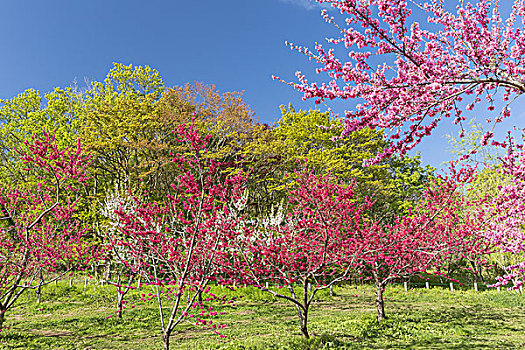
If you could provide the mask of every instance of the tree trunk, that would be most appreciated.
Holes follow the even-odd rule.
[[[383,293],[384,287],[383,283],[380,282],[376,280],[376,305],[378,313],[378,317],[377,318],[379,322],[386,318],[385,314],[384,305]]]
[[[308,299],[308,292],[310,288],[310,284],[307,278],[304,282],[303,287],[303,299],[304,309],[302,313],[302,317],[300,317],[301,327],[301,331],[303,335],[306,339],[310,338],[307,327],[308,317],[308,310],[309,306]],[[301,311],[300,309],[297,311]]]
[[[3,329],[3,324],[5,319],[5,315],[6,309],[5,311],[2,307],[0,310],[0,333],[1,333]]]
[[[103,280],[110,280],[111,276],[111,268],[112,263],[111,256],[109,256],[109,258],[105,263],[104,265]]]
[[[305,314],[303,321],[301,325],[301,331],[303,335],[306,339],[308,339],[310,338],[307,327],[307,319]]]
[[[298,314],[300,322],[300,329],[303,335],[306,339],[309,339],[310,338],[307,327],[307,321],[308,313],[307,311],[303,312],[303,311],[297,304],[296,307]]]
[[[123,296],[120,292],[120,287],[117,291],[118,296],[117,307],[117,317],[120,319],[122,319],[123,307]]]
[[[39,272],[39,279],[40,281],[38,286],[36,290],[35,291],[38,305],[39,304],[41,303],[41,288],[44,281],[43,280],[43,274],[41,269]]]
[[[198,296],[198,301],[199,305],[202,305],[203,304],[202,291],[203,290],[199,290],[198,293],[197,298]]]
[[[165,334],[167,333],[163,334],[162,338],[163,340],[164,350],[169,350],[169,345],[170,335],[169,333]]]
[[[37,299],[36,301],[39,305],[41,302],[41,284],[40,284],[35,291],[36,295],[36,299]]]
[[[304,309],[300,306],[299,302],[295,304],[300,323],[300,328],[303,335],[307,340],[310,337],[307,329],[308,307],[309,306],[307,300],[308,293],[307,288],[307,281],[305,281],[303,285],[303,295]],[[290,284],[289,288],[291,295],[294,300],[298,301],[298,300],[292,286]]]

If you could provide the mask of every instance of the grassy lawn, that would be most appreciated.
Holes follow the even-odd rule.
[[[387,320],[379,325],[375,319],[373,288],[366,286],[337,287],[335,297],[322,292],[312,307],[309,326],[313,339],[307,342],[301,339],[295,308],[251,288],[241,288],[234,292],[216,287],[215,294],[227,293],[245,296],[234,306],[217,306],[216,310],[227,312],[216,321],[228,325],[221,331],[227,338],[220,338],[213,333],[188,324],[183,324],[171,338],[172,349],[470,349],[525,349],[525,298],[519,293],[493,290],[481,292],[467,291],[449,291],[442,288],[405,290],[396,286],[388,287],[385,293]],[[107,318],[114,311],[115,295],[111,286],[99,287],[78,285],[71,287],[61,284],[43,289],[41,305],[35,304],[34,292],[29,292],[19,300],[18,306],[7,314],[6,326],[10,328],[0,334],[0,349],[162,349],[157,311],[152,304],[136,303],[134,309],[125,310],[123,319]],[[137,299],[136,295],[128,299]]]

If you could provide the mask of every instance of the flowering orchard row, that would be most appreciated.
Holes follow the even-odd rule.
[[[173,153],[171,161],[179,170],[164,198],[153,198],[147,191],[131,188],[109,195],[101,214],[107,219],[98,223],[97,230],[77,215],[82,197],[90,191],[85,185],[89,175],[85,170],[90,161],[80,144],[59,150],[53,135],[45,132],[26,141],[24,151],[20,151],[27,182],[2,189],[1,205],[3,218],[6,222],[1,231],[2,270],[0,289],[2,293],[1,320],[24,291],[39,288],[64,274],[88,267],[102,260],[111,262],[116,273],[113,279],[118,295],[118,316],[122,317],[126,293],[135,287],[138,279],[153,289],[143,300],[157,303],[164,345],[168,349],[170,336],[180,322],[189,319],[201,326],[211,317],[217,316],[211,307],[204,308],[204,303],[215,300],[218,296],[208,295],[210,282],[226,285],[248,284],[295,304],[302,334],[308,338],[308,317],[310,308],[317,292],[349,278],[369,278],[375,283],[378,320],[385,318],[383,290],[389,282],[431,271],[444,275],[452,262],[464,259],[482,264],[484,255],[491,251],[492,245],[485,235],[488,215],[482,199],[469,201],[462,190],[476,176],[473,168],[451,169],[448,175],[436,177],[405,215],[378,216],[374,208],[374,197],[363,197],[356,192],[354,183],[338,183],[337,178],[305,171],[296,173],[296,180],[287,190],[288,202],[278,215],[260,219],[245,215],[247,174],[240,169],[224,172],[221,163],[208,156],[211,136],[204,136],[192,125],[181,124],[173,132],[174,142],[184,144],[185,153]],[[268,288],[266,282],[283,286],[279,289]]]

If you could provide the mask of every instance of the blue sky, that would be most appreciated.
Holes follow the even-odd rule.
[[[334,34],[334,28],[323,21],[319,15],[321,8],[308,0],[151,0],[147,1],[129,0],[93,0],[85,1],[63,0],[0,1],[0,98],[10,98],[30,87],[47,93],[57,86],[72,86],[75,79],[82,88],[85,80],[102,80],[115,62],[138,65],[148,65],[158,70],[167,85],[178,85],[190,81],[201,81],[215,84],[220,91],[245,91],[244,99],[252,107],[260,121],[270,123],[280,118],[279,105],[293,103],[296,108],[310,109],[314,104],[302,102],[300,94],[288,86],[271,79],[272,74],[292,81],[296,70],[311,72],[313,65],[302,55],[292,51],[283,44],[285,40],[313,47],[314,43]],[[446,151],[448,145],[442,134],[454,131],[448,125],[438,129],[439,133],[424,142],[419,148],[425,162],[437,166],[452,156]],[[345,105],[339,104],[335,108],[343,109]]]

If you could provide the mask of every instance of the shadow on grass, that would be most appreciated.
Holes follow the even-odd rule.
[[[495,341],[494,335],[513,335],[522,334],[524,329],[522,325],[525,318],[510,320],[506,317],[480,305],[471,307],[452,307],[445,309],[429,309],[425,310],[417,309],[393,312],[389,314],[389,318],[380,323],[376,320],[376,314],[369,314],[346,323],[344,328],[330,336],[324,335],[320,336],[317,345],[313,347],[300,347],[308,349],[407,349],[522,349],[525,344],[525,338],[510,336],[508,340]]]

